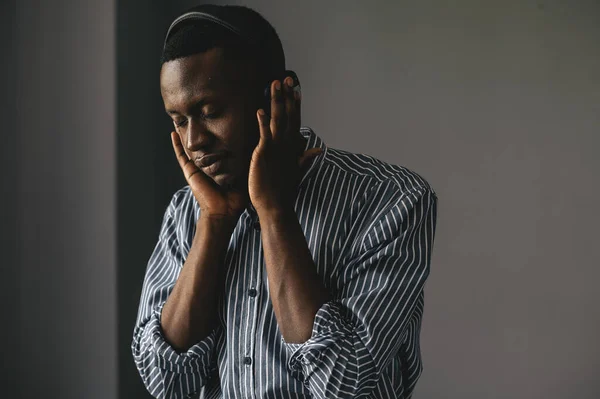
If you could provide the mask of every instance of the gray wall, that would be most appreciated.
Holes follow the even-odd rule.
[[[18,238],[16,233],[17,225],[16,211],[18,202],[15,193],[17,180],[16,171],[16,123],[15,119],[16,107],[14,99],[16,95],[16,86],[14,77],[17,69],[14,57],[16,53],[16,43],[11,39],[15,26],[16,6],[15,1],[0,2],[0,46],[8,56],[7,61],[0,63],[0,77],[2,84],[2,89],[0,93],[0,115],[2,119],[2,141],[0,147],[0,185],[2,189],[0,197],[0,206],[2,210],[2,218],[0,224],[0,251],[2,255],[0,261],[0,303],[4,304],[2,314],[3,318],[6,322],[7,328],[0,329],[0,360],[0,385],[4,391],[10,393],[15,392],[18,386],[18,371],[14,359],[18,359],[17,341],[18,337],[18,325],[16,321],[19,313],[19,287],[17,280],[19,271],[17,253]]]
[[[289,68],[296,70],[303,85],[303,121],[321,135],[330,146],[368,154],[416,170],[431,182],[440,197],[438,228],[431,275],[426,291],[426,314],[421,334],[425,368],[414,399],[439,398],[600,398],[598,371],[600,364],[600,292],[596,287],[600,278],[598,239],[600,189],[598,184],[600,135],[600,3],[596,1],[301,1],[236,1],[256,8],[274,24],[284,42]]]
[[[600,394],[597,372],[600,363],[598,293],[600,255],[597,240],[600,162],[592,154],[600,145],[600,4],[595,1],[471,1],[373,2],[257,1],[243,2],[260,10],[279,30],[291,69],[296,69],[303,84],[303,120],[333,147],[370,154],[417,171],[430,181],[440,197],[438,227],[422,334],[424,370],[414,398],[597,398]],[[162,37],[171,17],[194,2],[122,0],[116,2],[23,0],[2,2],[2,33],[2,43],[13,61],[2,63],[3,169],[2,277],[0,284],[3,305],[2,385],[12,397],[115,398],[147,397],[132,364],[129,346],[143,274],[167,200],[182,182],[170,150],[168,119],[163,112],[158,85],[158,59]]]
[[[1,259],[3,294],[7,297],[2,301],[3,363],[9,374],[3,373],[2,398],[115,398],[117,385],[116,336],[116,193],[115,120],[115,10],[112,1],[45,1],[21,0],[16,2],[3,2],[2,14],[11,32],[4,37],[3,76],[3,163],[3,209],[2,240],[10,255]]]

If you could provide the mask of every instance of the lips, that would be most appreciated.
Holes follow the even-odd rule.
[[[224,159],[227,157],[227,153],[221,152],[220,153],[208,154],[198,158],[196,158],[195,163],[197,167],[201,169],[205,174],[210,176],[214,176],[219,173],[224,163]]]
[[[199,158],[198,158],[196,163],[198,167],[205,168],[209,166],[224,158],[225,154],[223,153],[216,153],[212,154],[207,154]]]

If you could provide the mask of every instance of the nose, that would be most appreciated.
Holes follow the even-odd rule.
[[[188,151],[194,152],[207,147],[212,140],[212,136],[206,128],[203,123],[192,118],[188,122],[187,135],[185,139],[185,144]]]

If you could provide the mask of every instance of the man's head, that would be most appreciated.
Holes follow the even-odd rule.
[[[160,87],[166,111],[172,119],[187,154],[198,166],[202,167],[201,157],[207,154],[226,154],[220,163],[202,170],[220,186],[243,188],[247,182],[248,170],[251,155],[259,140],[259,133],[256,115],[257,109],[265,107],[263,91],[270,81],[280,76],[285,70],[285,61],[279,40],[272,26],[252,9],[236,6],[210,6],[219,8],[219,15],[227,18],[231,15],[237,24],[251,24],[251,31],[265,32],[264,37],[276,41],[275,45],[280,51],[265,51],[269,46],[256,45],[230,30],[211,21],[190,19],[177,24],[168,34],[161,60]]]

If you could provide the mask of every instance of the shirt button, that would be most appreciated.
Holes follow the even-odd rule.
[[[244,360],[244,364],[249,365],[252,363],[252,359],[249,357],[245,357]]]
[[[248,291],[248,295],[251,297],[255,297],[257,294],[257,290],[253,288],[250,288]]]
[[[260,229],[261,229],[259,220],[256,220],[253,224],[254,229],[258,231],[260,231]]]

